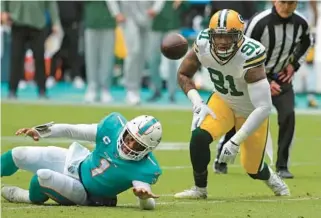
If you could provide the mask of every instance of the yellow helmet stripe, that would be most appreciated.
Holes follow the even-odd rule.
[[[227,19],[228,11],[227,9],[223,9],[220,14],[219,17],[219,27],[223,28],[227,26]]]
[[[256,56],[254,60],[253,58],[252,61],[248,62],[247,62],[243,65],[243,69],[244,69],[248,68],[247,69],[258,66],[264,63],[266,59],[266,55],[265,51],[260,55]]]

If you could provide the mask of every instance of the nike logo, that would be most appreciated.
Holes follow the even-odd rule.
[[[261,52],[261,48],[260,50],[255,53],[258,54]]]

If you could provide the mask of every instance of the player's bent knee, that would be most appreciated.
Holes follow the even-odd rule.
[[[52,174],[53,171],[52,171],[48,169],[41,169],[37,170],[37,173],[36,173],[38,177],[38,179],[43,180],[47,180],[51,178]]]
[[[211,135],[210,134],[210,133],[205,130],[198,128],[192,132],[191,142],[190,145],[191,147],[196,146],[209,146],[213,140]]]
[[[22,160],[26,159],[27,155],[27,152],[28,148],[26,147],[15,147],[17,148],[13,148],[12,151],[12,156],[15,162],[16,161],[24,161]]]

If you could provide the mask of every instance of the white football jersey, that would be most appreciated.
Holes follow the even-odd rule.
[[[205,29],[198,34],[194,44],[194,50],[199,60],[203,67],[207,68],[214,86],[214,89],[219,95],[230,107],[234,111],[237,116],[247,117],[254,109],[254,107],[250,100],[246,81],[244,80],[244,76],[248,69],[259,66],[264,63],[266,58],[265,47],[259,42],[244,35],[244,40],[236,53],[232,57],[225,61],[222,61],[211,51],[208,33],[208,29]]]

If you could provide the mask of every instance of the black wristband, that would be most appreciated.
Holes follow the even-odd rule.
[[[295,61],[289,64],[293,64],[291,65],[294,67],[294,71],[296,71],[300,68],[301,64],[299,62]]]
[[[301,64],[298,62],[298,58],[297,58],[293,55],[292,55],[289,60],[289,64],[290,64],[294,67],[294,71],[296,71],[300,68]]]

